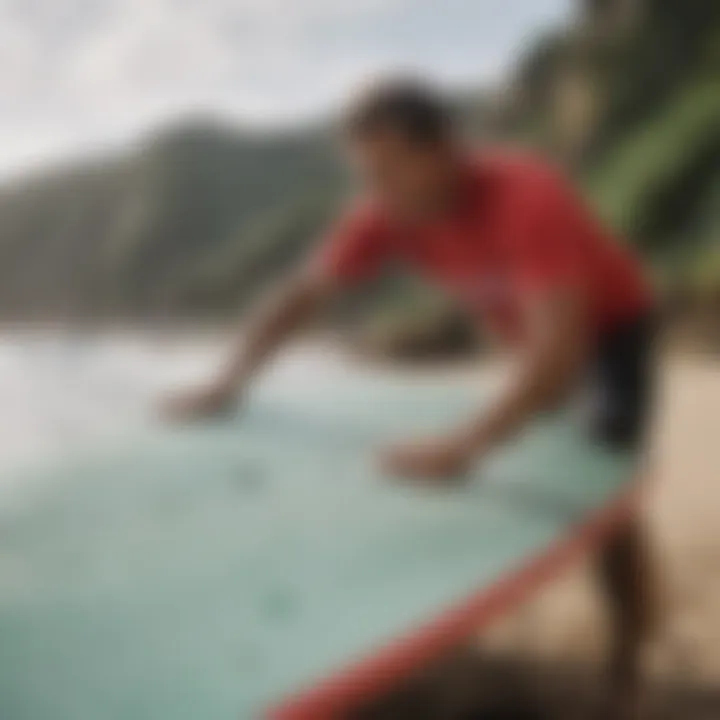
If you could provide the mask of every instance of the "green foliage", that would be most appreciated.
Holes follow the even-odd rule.
[[[612,148],[589,176],[588,189],[602,215],[613,225],[652,249],[653,243],[673,234],[685,221],[695,193],[701,193],[707,176],[717,172],[720,155],[720,93],[714,81],[703,81],[687,89],[653,118]],[[679,207],[671,208],[674,199],[679,199],[681,192],[684,198]],[[693,183],[693,178],[702,174],[701,183]],[[691,183],[693,192],[683,192]]]

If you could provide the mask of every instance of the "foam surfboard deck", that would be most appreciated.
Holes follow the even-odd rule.
[[[514,601],[523,588],[553,575],[565,550],[593,545],[625,506],[632,486],[636,459],[592,445],[572,418],[557,415],[538,423],[478,468],[467,481],[441,488],[403,483],[381,475],[374,464],[373,447],[391,440],[444,429],[477,410],[484,394],[469,383],[418,382],[391,377],[376,379],[349,376],[286,397],[260,390],[237,420],[189,429],[147,432],[128,445],[39,471],[27,481],[39,488],[23,506],[0,512],[0,716],[5,720],[232,720],[255,717],[330,718],[411,672]]]

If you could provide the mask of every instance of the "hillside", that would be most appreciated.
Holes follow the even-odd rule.
[[[274,274],[290,263],[339,197],[343,181],[326,142],[313,132],[261,137],[205,121],[190,121],[147,138],[131,154],[64,169],[5,188],[0,194],[0,311],[5,318],[44,319],[140,318],[154,319],[223,312],[251,296],[267,273]]]
[[[690,280],[697,266],[715,262],[715,283],[720,285],[720,113],[720,4],[709,0],[604,0],[586,1],[586,22],[569,31],[552,34],[538,42],[522,63],[519,82],[525,104],[520,111],[526,132],[539,128],[543,143],[558,150],[576,171],[591,198],[607,221],[636,243],[657,266],[662,276],[671,281]]]

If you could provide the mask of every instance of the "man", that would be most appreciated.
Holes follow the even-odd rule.
[[[389,473],[413,477],[458,477],[541,413],[573,397],[582,379],[595,397],[587,429],[602,442],[639,448],[648,416],[653,301],[636,260],[602,230],[563,179],[540,161],[518,156],[470,153],[458,138],[448,108],[431,90],[415,82],[400,80],[379,85],[360,98],[348,112],[343,129],[349,158],[365,184],[366,192],[341,219],[310,260],[283,283],[272,300],[258,310],[222,375],[210,386],[173,402],[170,409],[176,417],[191,418],[219,414],[232,406],[265,361],[291,335],[342,289],[367,279],[388,263],[403,263],[438,284],[459,300],[490,332],[515,349],[519,361],[514,379],[493,405],[440,437],[419,439],[385,449],[379,458]],[[638,577],[645,565],[637,529],[629,526],[605,551],[603,568],[613,604],[617,643],[615,668],[619,677],[633,680],[646,623],[646,595]]]

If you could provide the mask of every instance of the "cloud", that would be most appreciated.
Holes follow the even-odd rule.
[[[514,0],[512,12],[494,0],[444,0],[440,8],[436,0],[0,0],[0,168],[24,163],[32,136],[37,138],[38,155],[80,151],[90,145],[113,141],[169,116],[194,109],[207,109],[261,122],[282,122],[327,108],[346,92],[348,85],[369,72],[398,65],[429,71],[445,80],[456,81],[496,74],[525,33],[565,11],[569,0]],[[11,139],[16,132],[18,139],[14,149]]]

